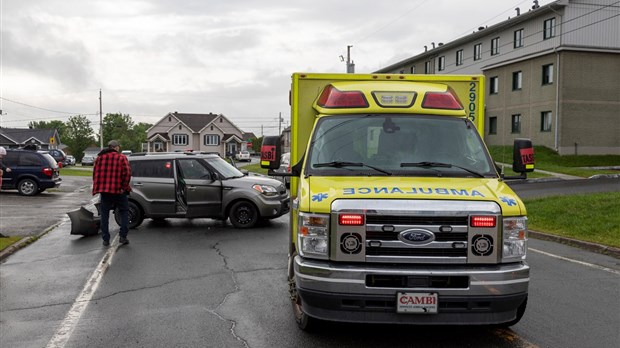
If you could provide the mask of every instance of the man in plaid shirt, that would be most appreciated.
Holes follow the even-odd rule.
[[[98,155],[94,163],[93,176],[93,195],[100,193],[100,207],[101,227],[103,242],[103,246],[109,246],[110,241],[109,226],[109,211],[116,206],[121,216],[121,224],[119,233],[120,237],[119,244],[129,244],[127,237],[128,231],[128,196],[131,191],[129,184],[131,177],[131,170],[126,156],[120,153],[120,146],[119,142],[115,140],[111,140],[108,144],[108,148],[102,150]]]

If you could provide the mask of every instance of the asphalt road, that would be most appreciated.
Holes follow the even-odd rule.
[[[309,334],[298,330],[292,318],[286,283],[286,249],[288,219],[288,215],[251,230],[236,230],[230,225],[208,219],[170,220],[160,224],[148,221],[128,235],[132,244],[104,249],[99,237],[71,236],[69,222],[62,217],[60,225],[35,243],[9,257],[0,266],[0,347],[45,347],[53,340],[60,347],[106,346],[125,347],[414,347],[620,347],[620,260],[555,243],[537,240],[530,240],[529,262],[532,268],[528,309],[521,322],[508,330],[462,327],[424,327],[336,324],[326,325],[319,334]],[[78,190],[72,199],[58,197],[64,209],[90,196],[90,192]]]
[[[68,217],[65,213],[75,209],[82,205],[89,205],[92,198],[91,191],[92,177],[63,176],[61,186],[55,189],[49,189],[35,196],[20,196],[16,190],[0,191],[0,233],[7,236],[33,236],[38,235]]]

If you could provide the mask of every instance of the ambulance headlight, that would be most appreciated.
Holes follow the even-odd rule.
[[[503,239],[502,258],[502,262],[515,262],[525,259],[527,251],[527,217],[523,216],[524,217],[512,217],[503,219]]]
[[[302,256],[311,258],[328,259],[329,247],[329,215],[323,214],[315,214],[299,213],[298,230],[298,244],[301,257]]]

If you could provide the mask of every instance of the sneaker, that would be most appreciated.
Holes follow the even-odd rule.
[[[125,237],[120,237],[119,242],[119,244],[129,244],[129,240]]]
[[[103,246],[109,246],[110,244],[110,242],[106,240],[103,240]]]

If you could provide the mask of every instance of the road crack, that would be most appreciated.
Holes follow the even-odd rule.
[[[230,275],[234,285],[234,289],[226,294],[220,303],[213,309],[207,308],[207,311],[223,321],[229,322],[231,323],[230,332],[233,337],[244,345],[244,347],[249,348],[247,341],[238,335],[235,330],[237,323],[235,320],[224,318],[221,314],[217,312],[220,307],[226,302],[231,295],[240,291],[235,271],[228,265],[228,261],[226,256],[224,255],[219,247],[220,241],[213,246],[213,248],[222,259],[226,270]]]

